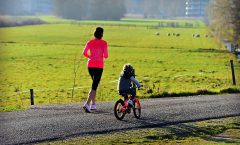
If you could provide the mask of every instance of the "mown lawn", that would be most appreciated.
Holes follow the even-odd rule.
[[[91,83],[86,66],[86,60],[81,54],[86,42],[91,39],[94,29],[99,25],[104,27],[105,31],[104,39],[108,41],[109,47],[109,57],[105,62],[105,67],[101,83],[99,87],[97,101],[115,100],[119,97],[116,90],[117,80],[121,71],[122,67],[125,63],[131,63],[135,67],[137,78],[144,86],[144,90],[138,92],[138,96],[142,98],[155,97],[217,93],[227,89],[233,92],[239,92],[240,88],[240,65],[237,61],[236,56],[227,52],[221,45],[217,45],[213,37],[205,37],[208,32],[203,23],[198,21],[189,21],[195,26],[196,22],[200,27],[188,28],[170,28],[150,29],[141,25],[142,21],[138,20],[123,20],[118,23],[122,24],[135,23],[137,27],[105,25],[106,23],[111,24],[111,22],[105,22],[87,21],[88,25],[83,25],[84,22],[71,23],[69,20],[61,20],[54,18],[44,17],[51,23],[42,25],[0,28],[0,50],[1,54],[0,59],[1,68],[0,73],[0,111],[8,111],[26,108],[29,104],[29,89],[34,89],[35,93],[35,104],[59,103],[76,102],[85,100]],[[237,85],[232,86],[229,62],[232,58],[234,60]],[[74,62],[76,62],[76,81],[74,94],[72,97],[72,91],[74,76]],[[158,23],[155,19],[145,23],[154,25]],[[199,38],[192,37],[193,34],[201,34]],[[173,33],[180,33],[179,37],[173,36]],[[167,36],[169,32],[172,36]],[[178,23],[185,23],[183,21]]]

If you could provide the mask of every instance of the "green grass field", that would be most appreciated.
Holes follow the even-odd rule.
[[[98,90],[97,99],[99,101],[117,100],[119,96],[116,89],[117,85],[117,81],[123,65],[126,63],[130,63],[135,67],[137,78],[144,86],[144,90],[139,91],[137,95],[142,98],[172,96],[201,94],[208,93],[218,93],[225,90],[240,92],[240,65],[237,61],[236,56],[228,52],[215,42],[214,38],[204,36],[209,32],[202,22],[198,21],[187,21],[195,26],[192,28],[171,28],[149,29],[142,25],[143,20],[134,20],[124,19],[118,22],[87,21],[85,26],[82,21],[63,20],[51,17],[40,17],[44,20],[50,22],[49,24],[16,27],[0,28],[0,50],[1,54],[0,59],[1,68],[0,73],[0,84],[1,88],[0,99],[0,111],[8,111],[22,109],[28,107],[30,103],[29,96],[29,89],[34,89],[35,99],[35,104],[61,103],[76,102],[85,100],[87,96],[91,82],[86,66],[87,59],[82,56],[81,53],[86,42],[92,38],[94,29],[98,26],[103,26],[105,30],[104,39],[108,41],[109,49],[109,57],[105,62],[105,67],[100,85]],[[230,58],[234,60],[237,85],[232,87],[231,74],[229,63]],[[77,58],[77,66],[76,82],[74,95],[72,98],[72,91],[74,76],[74,63]],[[161,20],[144,20],[145,25],[157,25]],[[136,27],[120,25],[109,25],[118,23],[123,24],[135,24]],[[167,36],[168,33],[180,33],[181,37],[171,36]],[[195,38],[191,36],[194,34],[200,34],[201,38]],[[184,25],[184,21],[178,21]]]

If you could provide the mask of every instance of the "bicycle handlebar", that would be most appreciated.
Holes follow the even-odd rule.
[[[143,86],[142,84],[139,88],[135,85],[132,87],[130,87],[135,89],[138,88],[138,90],[144,90],[140,88],[144,87]]]

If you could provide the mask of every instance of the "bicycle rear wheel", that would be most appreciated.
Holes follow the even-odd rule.
[[[119,99],[115,104],[114,110],[114,114],[115,116],[118,120],[122,120],[124,118],[125,114],[124,110],[123,112],[124,101],[121,99]]]
[[[139,101],[136,97],[134,100],[134,102],[133,113],[135,117],[135,118],[139,119],[141,115],[141,106]]]

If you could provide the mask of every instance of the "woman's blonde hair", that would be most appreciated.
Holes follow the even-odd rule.
[[[124,63],[123,70],[124,71],[131,72],[135,71],[134,70],[133,66],[129,63],[125,64]]]

